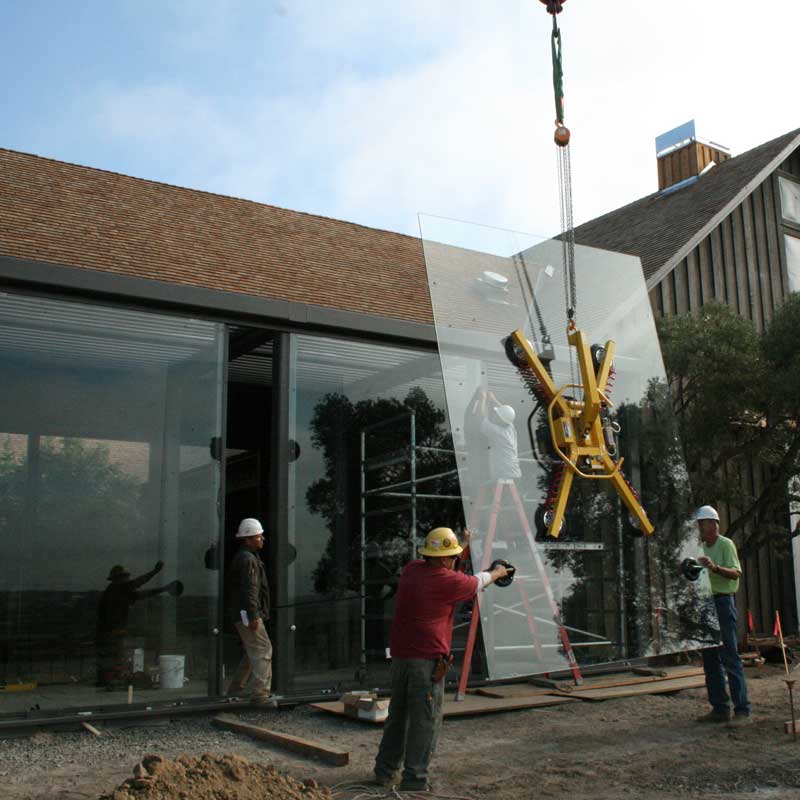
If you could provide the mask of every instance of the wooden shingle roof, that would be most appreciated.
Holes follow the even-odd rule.
[[[240,199],[164,184],[0,148],[0,256],[92,270],[393,318],[431,324],[432,314],[421,241],[417,238]]]
[[[800,144],[800,128],[723,162],[693,182],[673,191],[667,190],[652,194],[585,223],[574,230],[577,243],[634,255],[640,258],[648,287],[654,285],[758,185]]]

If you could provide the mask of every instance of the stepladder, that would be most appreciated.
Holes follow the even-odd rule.
[[[500,671],[522,675],[554,671],[564,666],[568,667],[576,684],[582,683],[582,677],[543,558],[529,523],[522,499],[513,478],[480,485],[470,514],[469,525],[473,538],[469,553],[464,554],[462,567],[470,556],[474,572],[487,571],[494,559],[503,558],[515,564],[517,569],[513,583],[504,589],[493,588],[476,596],[473,602],[456,699],[464,700],[480,621],[484,620],[481,631],[489,673]]]

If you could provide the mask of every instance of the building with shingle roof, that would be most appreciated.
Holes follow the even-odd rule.
[[[386,685],[388,634],[394,578],[427,525],[461,522],[456,466],[422,242],[417,238],[281,208],[0,149],[0,478],[6,491],[0,512],[0,559],[0,681],[19,676],[58,684],[43,699],[47,711],[127,704],[127,681],[135,674],[137,696],[146,703],[220,698],[239,656],[223,629],[221,570],[239,519],[256,515],[267,528],[266,559],[274,587],[275,688],[301,698],[344,685]],[[676,148],[661,165],[662,191],[579,226],[578,243],[639,257],[656,314],[693,310],[712,298],[723,299],[762,326],[796,279],[791,238],[800,230],[793,204],[800,171],[796,131],[698,174],[716,150]],[[653,644],[643,636],[659,616],[637,607],[623,610],[620,561],[603,557],[569,601],[575,629],[595,637],[583,652],[595,660],[633,657]],[[134,605],[117,660],[100,658],[93,630],[98,602],[111,566],[121,564],[133,575],[145,575],[159,561],[165,568],[147,588],[182,582],[184,595],[160,594]],[[793,594],[787,562],[767,549],[752,558],[768,562],[770,579],[748,588],[763,613]],[[441,258],[495,280],[513,272],[513,257],[428,245]],[[184,654],[184,688],[159,688],[161,653]],[[465,319],[478,314],[485,297],[454,277],[454,303]],[[4,712],[24,718],[32,695],[18,694]],[[618,544],[593,542],[594,554]],[[579,542],[568,557],[581,559]]]

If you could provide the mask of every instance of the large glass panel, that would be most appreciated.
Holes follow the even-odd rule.
[[[416,541],[435,525],[458,525],[462,515],[438,356],[434,352],[307,336],[293,336],[292,341],[290,388],[289,543],[295,558],[289,566],[288,582],[277,613],[288,615],[289,641],[282,645],[293,648],[294,690],[340,687],[350,684],[387,685],[389,634],[397,577],[404,564],[416,555]]]
[[[218,625],[218,572],[205,568],[205,550],[218,540],[217,513],[223,329],[209,322],[5,293],[0,295],[0,606],[0,681],[13,691],[0,692],[0,714],[127,703],[139,704],[209,695],[217,692],[216,629]]]
[[[422,220],[425,255],[466,520],[475,531],[473,568],[503,557],[518,567],[514,584],[504,589],[494,587],[481,595],[481,630],[488,676],[499,678],[568,668],[571,649],[580,664],[662,654],[709,644],[718,630],[705,573],[695,583],[683,577],[680,566],[683,558],[700,555],[696,527],[688,522],[690,495],[651,310],[638,259],[585,247],[576,247],[577,323],[592,344],[615,340],[613,393],[607,392],[612,403],[604,427],[608,451],[625,459],[622,468],[633,491],[638,493],[657,532],[642,537],[607,479],[574,478],[564,526],[557,537],[548,536],[543,518],[564,478],[566,466],[554,450],[546,405],[505,353],[505,339],[519,327],[548,366],[553,385],[578,402],[582,399],[582,378],[575,350],[567,344],[565,285],[561,242],[425,216]]]

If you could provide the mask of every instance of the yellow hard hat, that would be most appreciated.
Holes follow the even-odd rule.
[[[456,536],[450,528],[444,527],[439,527],[430,531],[426,537],[424,545],[419,550],[419,554],[424,556],[441,557],[455,556],[461,554],[463,549],[459,544]]]

